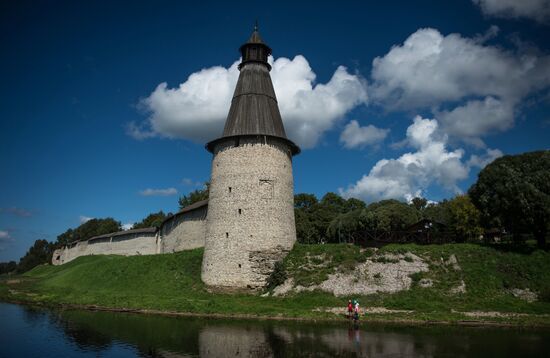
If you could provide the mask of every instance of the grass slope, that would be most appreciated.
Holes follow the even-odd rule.
[[[316,311],[317,308],[343,306],[348,298],[337,298],[327,293],[315,291],[296,294],[283,298],[246,294],[210,293],[199,279],[203,250],[197,249],[173,254],[124,257],[120,256],[94,256],[82,257],[62,266],[40,266],[21,276],[0,279],[0,299],[4,300],[62,304],[94,305],[115,308],[147,309],[199,313],[244,314],[312,318],[334,318],[333,314]],[[430,261],[430,272],[412,277],[416,282],[424,277],[434,279],[434,287],[422,288],[415,283],[410,290],[392,294],[375,294],[359,298],[363,306],[396,309],[415,310],[410,314],[371,314],[366,319],[405,320],[440,320],[453,321],[469,319],[458,311],[495,311],[528,314],[490,319],[504,322],[550,324],[550,303],[546,302],[550,286],[550,253],[536,251],[530,255],[502,252],[491,248],[465,244],[428,246],[408,245],[387,245],[376,254],[387,252],[397,253],[412,252]],[[351,272],[356,262],[363,262],[374,252],[343,244],[339,245],[296,245],[284,262],[286,273],[298,283],[305,286],[321,282],[334,270]],[[527,288],[542,294],[542,301],[529,303],[510,295],[510,288]],[[461,271],[454,271],[436,263],[447,258],[453,253],[461,266]],[[449,290],[462,280],[466,283],[467,293],[455,295],[449,294]]]

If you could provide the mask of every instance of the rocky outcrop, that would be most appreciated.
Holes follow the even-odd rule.
[[[350,272],[336,272],[328,276],[328,279],[317,285],[305,286],[295,286],[292,278],[286,280],[285,283],[279,286],[273,291],[273,295],[279,296],[292,292],[319,290],[332,293],[337,296],[362,295],[366,295],[381,292],[392,293],[407,290],[411,287],[413,281],[411,277],[413,274],[428,271],[428,264],[421,258],[411,253],[404,254],[390,254],[376,255],[359,264]]]

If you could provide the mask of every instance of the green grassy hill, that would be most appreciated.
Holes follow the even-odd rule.
[[[480,311],[498,311],[506,314],[501,317],[479,317],[475,319],[517,323],[535,323],[550,324],[550,254],[542,251],[525,254],[499,251],[491,248],[467,244],[457,244],[424,246],[412,245],[389,245],[376,252],[344,244],[338,245],[297,245],[285,260],[282,271],[303,287],[318,284],[334,272],[351,273],[357,264],[374,259],[384,263],[384,255],[411,253],[423,258],[429,265],[429,271],[412,275],[413,283],[409,290],[393,293],[376,293],[359,298],[363,308],[382,307],[392,310],[409,310],[413,312],[367,313],[367,319],[402,320],[443,320],[447,321],[472,320],[463,312]],[[198,313],[315,318],[338,318],[324,308],[344,307],[348,297],[335,297],[331,294],[319,291],[292,293],[285,297],[266,297],[250,294],[209,292],[200,279],[202,249],[171,254],[126,257],[118,256],[94,256],[82,257],[62,266],[42,265],[21,276],[0,279],[0,299],[9,301],[36,302],[46,304],[64,304],[91,305],[111,308],[142,309]],[[513,288],[528,289],[538,294],[538,300],[530,303],[511,294]],[[438,263],[448,260],[454,254],[460,266],[460,270],[452,270]],[[449,290],[463,281],[467,289],[465,293],[451,294]],[[434,281],[433,287],[423,288],[418,284],[422,278]],[[317,269],[311,269],[312,263]]]

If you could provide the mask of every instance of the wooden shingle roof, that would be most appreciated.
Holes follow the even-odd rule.
[[[269,72],[271,67],[267,62],[267,55],[271,50],[262,40],[256,28],[247,43],[242,46],[243,60],[239,67],[240,72],[223,132],[221,137],[207,144],[206,148],[212,152],[215,144],[225,138],[243,136],[266,136],[279,138],[289,145],[293,155],[300,152],[299,147],[287,138],[282,119],[279,110],[277,100]]]

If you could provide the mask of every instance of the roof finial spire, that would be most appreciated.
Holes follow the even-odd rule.
[[[256,19],[254,29],[254,31],[258,31],[258,19]]]

